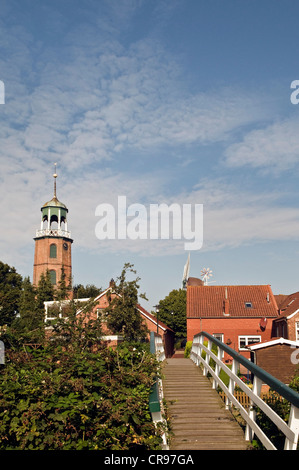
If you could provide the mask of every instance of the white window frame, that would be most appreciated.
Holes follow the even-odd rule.
[[[99,319],[102,323],[106,323],[107,321],[107,312],[103,311],[106,309],[104,308],[98,308],[96,309],[97,319]]]
[[[259,335],[241,335],[238,337],[238,341],[239,351],[248,351],[247,346],[252,344],[261,342],[261,336]],[[245,347],[241,347],[241,341],[242,339],[245,340]],[[249,341],[251,340],[249,339],[256,339],[256,341],[254,343]]]
[[[213,336],[222,342],[224,341],[224,334],[222,333],[213,333]]]

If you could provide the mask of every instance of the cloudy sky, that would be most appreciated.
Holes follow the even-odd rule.
[[[118,196],[126,196],[128,204],[142,204],[146,209],[151,204],[203,204],[203,247],[191,252],[190,276],[200,277],[202,268],[212,268],[214,282],[220,284],[271,284],[275,294],[299,291],[299,184],[299,105],[291,103],[291,82],[299,79],[298,34],[299,3],[289,0],[96,0],[0,0],[0,79],[5,86],[5,104],[0,104],[1,222],[0,259],[32,279],[35,231],[40,225],[40,206],[52,197],[54,163],[57,162],[57,196],[69,209],[69,227],[73,240],[73,283],[92,284],[105,288],[111,278],[119,275],[125,262],[133,263],[141,280],[141,289],[150,299],[142,305],[149,310],[172,290],[181,287],[183,270],[188,254],[184,247],[184,240],[118,240],[99,240],[94,232],[97,223],[96,208],[102,204],[110,204],[117,209]]]

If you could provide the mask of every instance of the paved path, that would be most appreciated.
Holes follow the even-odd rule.
[[[170,450],[245,450],[247,446],[242,429],[237,423],[230,412],[226,410],[223,402],[216,391],[212,389],[210,380],[202,374],[201,370],[188,358],[168,358],[163,367],[163,388],[164,396],[167,402],[171,417],[173,437],[170,443]]]

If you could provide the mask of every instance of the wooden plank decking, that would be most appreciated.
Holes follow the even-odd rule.
[[[164,397],[167,403],[171,418],[173,437],[170,443],[170,450],[245,450],[247,446],[242,429],[233,417],[230,411],[226,410],[223,402],[216,391],[212,389],[210,380],[203,375],[200,369],[189,358],[168,358],[163,367],[163,387]]]

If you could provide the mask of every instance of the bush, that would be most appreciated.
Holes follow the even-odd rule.
[[[185,348],[184,355],[185,358],[189,358],[190,356],[192,345],[193,341],[187,341]]]
[[[148,404],[151,387],[154,382],[158,367],[155,357],[147,352],[142,345],[135,347],[125,344],[115,350],[103,349],[96,352],[86,351],[77,352],[73,354],[60,348],[49,351],[45,349],[28,352],[8,352],[5,365],[1,366],[0,415],[0,450],[8,449],[27,450],[128,450],[133,447],[141,447],[145,449],[159,449],[161,441],[152,422]]]

